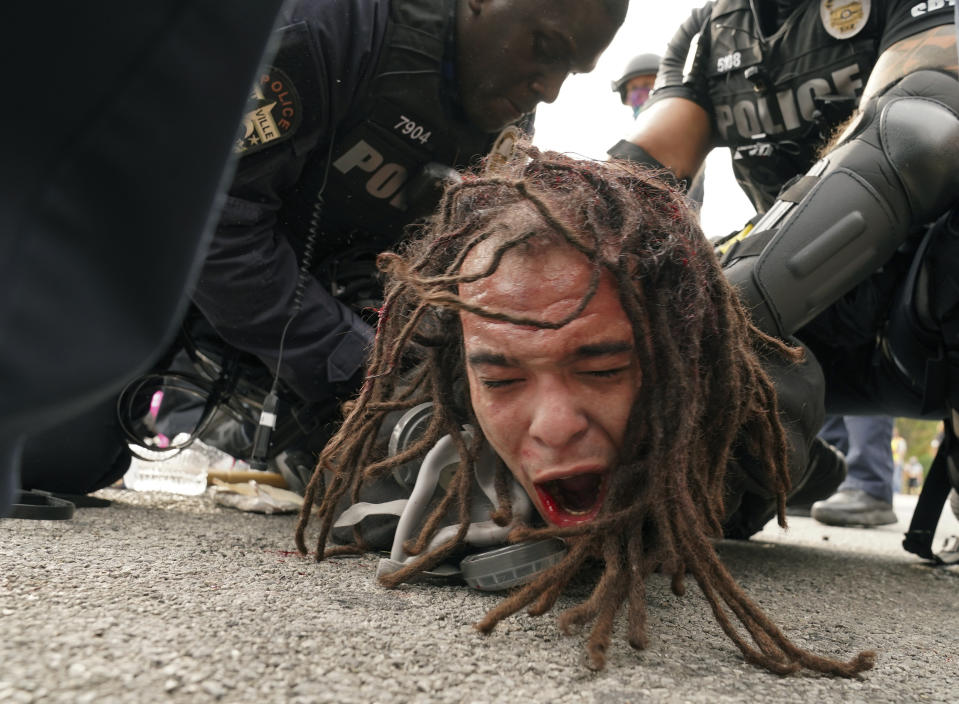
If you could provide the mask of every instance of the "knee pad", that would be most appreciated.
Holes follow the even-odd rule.
[[[724,253],[724,268],[730,281],[738,287],[758,326],[767,332],[784,337],[795,332],[874,271],[883,265],[916,227],[937,217],[956,200],[959,190],[959,82],[942,72],[921,71],[911,74],[865,106],[836,149],[815,164],[807,174],[788,187],[747,237]]]

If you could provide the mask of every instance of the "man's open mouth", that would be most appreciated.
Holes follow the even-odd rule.
[[[544,518],[551,523],[558,526],[565,526],[588,521],[596,515],[604,498],[606,485],[604,473],[585,473],[534,484],[546,514]]]

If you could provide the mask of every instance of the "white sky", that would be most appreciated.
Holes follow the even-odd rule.
[[[596,159],[607,159],[606,150],[618,141],[630,135],[633,121],[631,110],[620,103],[618,93],[612,92],[610,83],[619,77],[628,61],[637,54],[648,52],[662,54],[669,39],[694,8],[704,4],[705,0],[669,0],[655,3],[650,0],[631,0],[627,18],[606,52],[600,57],[596,69],[590,74],[571,76],[565,82],[557,100],[551,105],[541,104],[537,110],[535,144],[540,147]],[[754,211],[733,178],[728,149],[715,149],[707,159],[704,207],[701,214],[702,227],[707,237],[713,238],[741,228]]]

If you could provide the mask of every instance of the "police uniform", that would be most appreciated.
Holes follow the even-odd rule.
[[[320,400],[340,394],[354,383],[372,338],[372,329],[358,314],[357,296],[350,297],[351,284],[369,284],[375,253],[394,245],[406,224],[433,209],[439,196],[438,182],[452,169],[464,167],[487,152],[496,136],[470,126],[460,108],[453,62],[454,2],[447,0],[346,0],[339,2],[303,2],[293,9],[279,33],[279,51],[255,84],[252,104],[236,141],[240,163],[192,300],[224,340],[275,367],[281,333],[298,301],[300,310],[288,328],[280,375],[303,399]],[[296,288],[306,249],[310,249],[313,267]],[[359,265],[366,282],[341,281],[339,277]]]
[[[750,0],[720,0],[694,11],[669,44],[650,103],[675,95],[698,103],[711,117],[715,142],[731,149],[736,177],[760,214],[774,204],[784,213],[804,199],[818,179],[846,157],[817,159],[825,141],[858,105],[858,98],[879,55],[892,44],[919,32],[954,22],[952,0],[810,0],[798,3],[769,3],[780,11],[780,26],[766,34]],[[941,397],[932,399],[919,381],[900,394],[895,385],[878,383],[885,377],[906,376],[904,360],[885,362],[888,374],[875,359],[877,332],[890,329],[890,315],[918,248],[918,227],[939,217],[953,198],[947,167],[932,143],[927,154],[910,154],[892,159],[928,166],[866,188],[881,191],[876,199],[852,187],[846,200],[838,196],[843,187],[820,189],[815,207],[796,206],[787,217],[770,211],[746,239],[730,245],[725,253],[727,275],[740,287],[759,327],[779,336],[796,335],[813,348],[826,373],[828,412],[843,414],[870,413],[940,417],[948,403]],[[935,127],[956,111],[948,106],[923,127],[918,110],[938,100],[953,101],[957,83],[938,73],[938,80],[906,77],[901,95],[880,97],[880,102],[913,101],[898,119],[932,135],[951,135],[952,126]],[[869,243],[851,231],[829,236],[828,229],[866,197],[883,205],[865,207],[865,231],[878,240]],[[787,264],[784,252],[796,253],[819,238],[818,248],[833,252],[800,276],[796,262]],[[877,165],[866,158],[852,156],[849,167],[863,174],[901,167]],[[915,193],[944,191],[935,206],[922,205],[914,195],[902,195],[911,188]],[[879,120],[880,108],[865,107],[870,116],[859,125]],[[901,345],[893,341],[884,345],[884,356],[893,356]],[[882,149],[904,151],[909,140],[898,139],[900,145]],[[905,350],[899,356],[923,357],[923,352]],[[846,145],[844,154],[854,153],[857,147]],[[895,339],[917,338],[913,331]],[[952,140],[943,136],[945,150]],[[829,177],[839,184],[838,172]]]
[[[836,127],[852,114],[877,58],[889,45],[935,26],[952,22],[952,0],[808,0],[784,5],[782,24],[771,33],[764,32],[751,0],[718,0],[694,11],[673,37],[664,55],[649,105],[668,97],[681,97],[697,103],[712,117],[714,145],[731,148],[735,177],[759,213],[767,210],[788,180],[807,171]]]

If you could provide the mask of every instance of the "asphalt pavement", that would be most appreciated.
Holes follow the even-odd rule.
[[[97,494],[114,502],[107,508],[80,508],[69,521],[0,521],[0,702],[576,702],[959,702],[959,568],[930,568],[899,547],[916,497],[896,497],[900,524],[873,529],[829,528],[807,518],[791,518],[788,532],[772,525],[748,542],[721,542],[717,549],[739,583],[794,642],[817,653],[845,659],[866,648],[878,651],[876,668],[853,680],[810,674],[776,676],[747,663],[720,630],[693,581],[684,597],[673,596],[665,580],[655,575],[648,588],[650,648],[638,653],[625,644],[621,620],[603,672],[593,673],[584,666],[583,636],[561,636],[553,616],[514,616],[485,637],[471,627],[500,597],[463,588],[415,585],[387,591],[374,583],[375,556],[318,562],[295,553],[292,543],[294,517],[251,514],[213,505],[211,499],[109,489]],[[945,535],[959,534],[959,526],[947,508],[940,523],[937,547]],[[585,587],[562,600],[560,606],[583,599]]]

